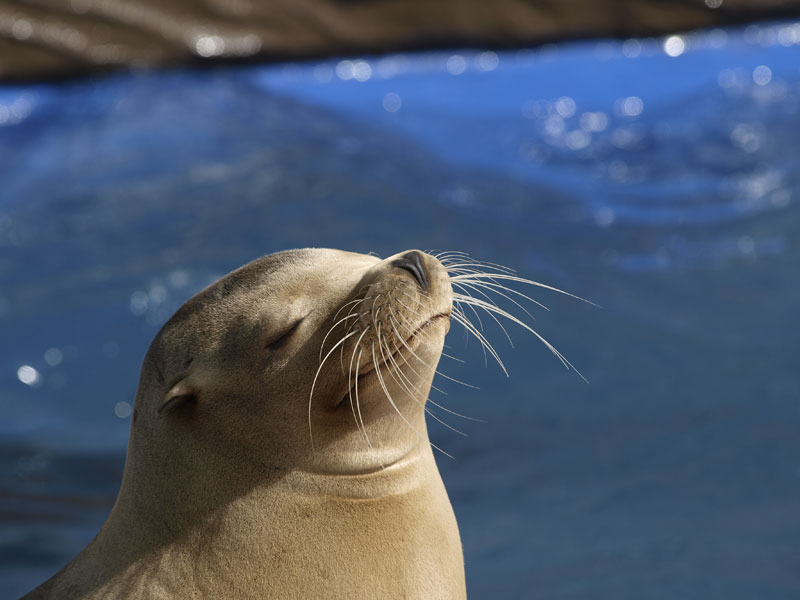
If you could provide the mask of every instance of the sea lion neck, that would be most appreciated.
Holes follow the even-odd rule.
[[[376,461],[374,456],[364,460],[360,469],[351,467],[348,471],[331,470],[329,461],[321,461],[304,469],[297,469],[288,474],[283,482],[297,493],[317,495],[322,492],[330,496],[345,499],[368,499],[408,493],[420,487],[426,479],[420,475],[436,469],[435,461],[431,451],[431,447],[426,438],[413,445],[409,452],[382,463]],[[353,464],[353,460],[349,458],[348,463]]]

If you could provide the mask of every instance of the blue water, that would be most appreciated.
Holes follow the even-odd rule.
[[[183,301],[218,276],[260,255],[290,247],[329,246],[386,256],[407,248],[458,249],[593,300],[601,309],[544,291],[536,295],[552,310],[536,312],[536,327],[572,361],[591,383],[564,369],[536,339],[512,328],[513,349],[498,330],[490,333],[512,377],[503,376],[454,326],[447,345],[468,364],[444,360],[443,371],[480,387],[478,391],[440,382],[449,395],[434,400],[487,422],[451,422],[470,435],[465,438],[431,422],[432,441],[456,457],[438,460],[461,527],[471,598],[800,598],[800,108],[800,24],[780,23],[661,39],[573,43],[515,52],[451,51],[304,64],[122,74],[67,83],[0,87],[0,590],[14,598],[54,573],[90,540],[104,521],[119,485],[139,364],[157,328]]]

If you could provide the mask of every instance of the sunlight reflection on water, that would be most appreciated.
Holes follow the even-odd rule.
[[[435,429],[434,438],[460,458],[441,465],[464,535],[471,592],[477,596],[522,597],[535,586],[546,597],[579,597],[591,586],[595,598],[624,598],[645,587],[668,597],[763,597],[800,588],[790,549],[798,545],[796,498],[800,488],[796,408],[798,287],[800,72],[797,61],[800,23],[783,23],[643,39],[587,42],[508,52],[461,50],[271,66],[126,74],[67,83],[0,88],[0,453],[2,525],[0,577],[19,594],[58,567],[94,535],[116,494],[140,361],[157,329],[181,303],[225,272],[264,253],[296,246],[331,246],[386,255],[409,247],[461,249],[590,298],[605,307],[601,314],[557,301],[536,323],[589,376],[591,387],[565,377],[536,346],[519,339],[503,353],[513,379],[466,365],[466,377],[486,392],[454,393],[456,411],[492,418],[465,441]],[[216,54],[231,41],[204,34],[196,40],[198,53]],[[743,586],[725,573],[744,573],[751,585]]]

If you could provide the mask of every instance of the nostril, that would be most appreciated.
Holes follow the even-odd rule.
[[[407,253],[399,259],[393,261],[392,265],[398,268],[404,269],[411,273],[423,289],[429,288],[429,281],[424,266],[423,258],[420,252],[413,251]]]

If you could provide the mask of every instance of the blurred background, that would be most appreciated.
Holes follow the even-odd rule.
[[[89,542],[106,518],[119,487],[139,366],[157,328],[192,294],[228,271],[269,252],[303,246],[333,247],[387,256],[408,248],[460,250],[592,300],[602,309],[541,290],[534,293],[551,311],[536,310],[534,326],[575,364],[591,383],[564,369],[535,338],[511,326],[512,348],[499,329],[487,332],[509,370],[509,379],[454,325],[446,350],[466,363],[443,359],[442,370],[481,389],[439,381],[433,400],[485,423],[439,415],[467,437],[430,421],[432,441],[456,458],[437,457],[462,531],[469,593],[472,598],[790,599],[800,593],[800,2],[715,0],[599,2],[421,2],[308,0],[302,3],[223,0],[154,4],[108,0],[0,1],[0,466],[0,596],[16,598],[53,574]]]

